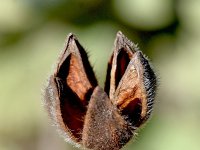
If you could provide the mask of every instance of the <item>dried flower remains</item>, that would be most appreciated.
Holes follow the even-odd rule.
[[[120,150],[135,134],[137,129],[147,121],[152,112],[156,88],[156,77],[148,61],[134,43],[130,41],[119,31],[116,36],[113,53],[108,64],[106,80],[104,90],[99,86],[92,68],[88,60],[87,54],[84,49],[80,44],[77,38],[73,34],[69,34],[65,48],[59,57],[57,65],[53,73],[48,80],[48,84],[45,89],[44,99],[46,108],[53,122],[66,141],[75,145],[75,146],[87,149],[100,150]]]

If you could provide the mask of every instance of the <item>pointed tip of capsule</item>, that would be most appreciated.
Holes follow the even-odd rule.
[[[75,43],[78,41],[77,37],[74,35],[76,34],[70,33],[67,35],[67,37],[65,41],[65,48],[66,50],[69,46],[76,45]]]
[[[119,30],[117,33],[118,38],[120,36],[124,36],[122,32]]]
[[[77,37],[72,33],[69,33],[67,36],[67,37],[64,44],[64,49],[61,53],[59,58],[61,63],[62,62],[63,62],[69,54],[73,52],[74,53],[78,54],[79,52],[78,53],[78,48],[77,43],[79,44]],[[59,67],[60,62],[58,65]]]
[[[75,34],[71,33],[69,33],[67,37],[67,41],[66,39],[67,42],[73,40],[77,40],[77,36],[76,38]]]
[[[116,35],[115,42],[115,48],[118,49],[122,49],[120,48],[124,47],[124,36],[121,31],[118,31]]]
[[[119,43],[123,43],[124,39],[126,38],[124,34],[120,31],[118,31],[116,35],[116,43],[121,44]]]
[[[136,52],[138,49],[137,45],[132,42],[120,31],[118,31],[116,35],[115,44],[115,48],[119,49],[123,48],[128,47],[133,51],[131,52]]]

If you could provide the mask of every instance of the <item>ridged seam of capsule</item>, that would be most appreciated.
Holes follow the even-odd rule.
[[[146,121],[151,115],[152,114],[154,101],[157,87],[157,79],[152,67],[152,65],[151,65],[146,57],[142,55],[140,55],[141,59],[141,62],[144,67],[143,78],[144,82],[144,86],[147,94],[146,93],[147,97],[147,112],[146,119],[143,121]]]

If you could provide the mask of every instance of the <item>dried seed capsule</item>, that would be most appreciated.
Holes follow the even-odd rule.
[[[53,73],[49,78],[47,87],[45,89],[45,105],[52,120],[66,140],[78,147],[80,147],[97,150],[118,150],[124,146],[133,136],[136,129],[144,123],[149,117],[152,111],[156,87],[156,77],[150,66],[148,61],[132,42],[131,42],[120,32],[118,32],[115,42],[114,50],[108,65],[105,87],[105,92],[99,87],[96,79],[88,60],[87,54],[74,35],[70,34],[67,41],[66,47],[58,60],[58,64]]]
[[[120,32],[118,32],[115,42],[114,50],[110,61],[108,65],[107,76],[106,80],[105,89],[113,103],[115,105],[121,110],[122,114],[127,116],[127,120],[135,127],[138,127],[144,123],[149,117],[152,111],[156,88],[156,77],[148,61],[139,50],[135,44],[130,41]]]
[[[86,113],[87,109],[87,105],[89,101],[91,94],[93,90],[97,85],[97,81],[88,60],[87,55],[85,51],[79,43],[75,36],[71,33],[68,37],[65,49],[64,50],[58,60],[58,63],[55,69],[53,75],[49,76],[48,84],[45,91],[45,99],[46,107],[54,123],[57,127],[59,131],[64,137],[68,141],[76,145],[76,146],[80,146],[82,138],[81,136],[84,123],[84,117]]]
[[[121,114],[115,105],[113,105],[111,101],[108,97],[106,93],[99,87],[96,87],[91,97],[87,112],[86,114],[84,127],[83,130],[83,145],[88,148],[96,150],[118,150],[123,146],[129,141],[133,134],[134,128],[133,130],[131,126],[126,122]]]

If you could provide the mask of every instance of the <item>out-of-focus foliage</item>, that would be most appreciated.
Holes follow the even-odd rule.
[[[46,78],[50,72],[53,64],[64,45],[64,40],[69,32],[75,33],[90,55],[90,59],[100,83],[102,87],[105,79],[106,64],[110,56],[116,32],[120,30],[136,43],[138,43],[143,52],[152,60],[155,70],[160,78],[160,83],[156,101],[155,110],[152,119],[145,128],[140,131],[138,136],[123,149],[128,150],[134,149],[139,150],[200,150],[200,133],[199,129],[200,123],[200,35],[200,0],[113,0],[109,1],[103,0],[1,0],[0,7],[0,150],[65,150],[76,149],[66,143],[57,134],[54,127],[51,127],[50,123],[41,103],[42,99],[41,90],[45,83]]]

